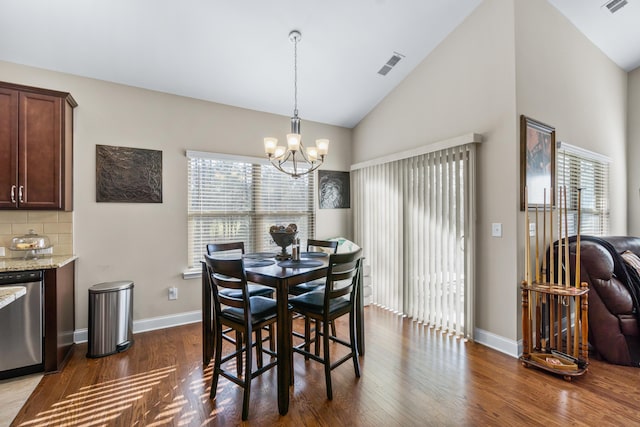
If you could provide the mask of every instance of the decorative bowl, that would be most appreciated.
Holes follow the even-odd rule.
[[[269,232],[273,240],[276,244],[282,248],[281,252],[276,256],[276,259],[281,260],[285,260],[291,258],[291,256],[287,251],[287,247],[291,245],[294,241],[297,235],[297,226],[294,224],[290,224],[286,227],[281,225],[277,225],[271,226]]]

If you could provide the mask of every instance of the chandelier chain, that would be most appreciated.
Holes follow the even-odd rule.
[[[298,116],[297,99],[297,49],[298,37],[294,38],[294,116]]]

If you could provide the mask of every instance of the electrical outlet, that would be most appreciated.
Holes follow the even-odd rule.
[[[171,300],[177,300],[178,298],[178,289],[175,287],[170,287],[168,293],[168,299]]]
[[[5,247],[0,247],[0,257],[4,257],[6,256],[5,251]]]
[[[529,223],[529,236],[534,237],[536,236],[536,223]]]

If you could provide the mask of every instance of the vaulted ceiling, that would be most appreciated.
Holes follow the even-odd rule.
[[[294,99],[294,47],[287,35],[296,28],[303,34],[298,46],[298,105],[302,119],[350,127],[354,126],[405,77],[457,26],[480,4],[482,0],[325,0],[317,2],[289,0],[18,0],[0,0],[0,60],[42,68],[277,114],[292,115]],[[640,1],[632,0],[613,15],[603,6],[604,0],[548,0],[620,67],[630,70],[640,65]],[[384,76],[377,73],[394,54],[402,59]]]

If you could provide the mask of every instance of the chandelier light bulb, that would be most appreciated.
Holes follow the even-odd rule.
[[[275,148],[275,152],[274,157],[277,159],[281,159],[285,154],[287,150],[286,149],[284,146],[278,146]]]
[[[272,155],[275,153],[277,145],[278,139],[276,138],[271,137],[267,137],[265,138],[264,139],[264,145],[265,153],[268,155]]]
[[[308,147],[307,150],[307,158],[310,162],[314,162],[317,161],[318,157],[318,151],[316,147]]]
[[[287,135],[288,149],[293,152],[298,151],[300,148],[301,134],[292,133]]]
[[[329,145],[329,139],[317,139],[316,142],[317,151],[319,155],[323,156],[327,154],[328,153]]]

